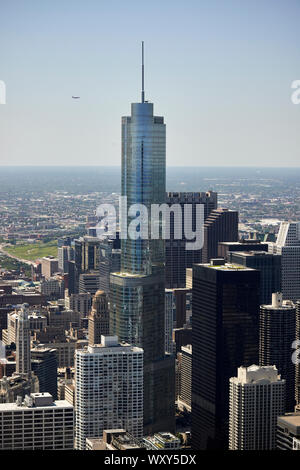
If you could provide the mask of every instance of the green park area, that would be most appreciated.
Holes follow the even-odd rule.
[[[32,244],[25,244],[7,245],[2,249],[6,252],[20,259],[28,260],[30,261],[34,261],[39,258],[46,256],[57,256],[57,243],[56,239],[45,243],[41,242],[36,242]]]

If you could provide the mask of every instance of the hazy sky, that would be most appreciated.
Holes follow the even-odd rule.
[[[6,105],[0,104],[0,165],[36,164],[71,165],[120,165],[120,116],[130,114],[130,102],[140,101],[140,41],[145,40],[145,73],[146,99],[154,102],[155,114],[164,115],[167,126],[167,165],[227,165],[300,166],[300,106],[291,103],[291,82],[300,78],[300,0],[294,0],[89,0],[0,0],[0,80],[5,81],[7,89]],[[72,100],[71,95],[79,95],[81,100]]]

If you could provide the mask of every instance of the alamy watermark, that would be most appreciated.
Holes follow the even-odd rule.
[[[185,250],[198,250],[203,247],[204,215],[204,204],[195,204],[194,207],[190,204],[185,204],[182,206],[179,204],[151,204],[150,210],[146,205],[137,203],[128,206],[126,196],[120,196],[119,201],[119,213],[120,221],[119,228],[120,238],[136,240],[140,239],[145,240],[151,239],[156,240],[160,239],[167,240],[171,238],[175,240],[185,240]],[[117,212],[114,204],[101,204],[97,207],[96,214],[100,221],[97,225],[96,229],[97,237],[101,238],[109,234],[112,238],[116,238],[117,226]],[[173,218],[173,222],[171,225],[171,213]]]
[[[6,104],[6,85],[4,81],[2,80],[0,80],[0,104]]]

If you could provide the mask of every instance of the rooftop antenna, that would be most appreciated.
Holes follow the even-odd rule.
[[[145,101],[145,97],[144,84],[144,41],[142,41],[142,94],[141,92],[142,103],[146,102]]]

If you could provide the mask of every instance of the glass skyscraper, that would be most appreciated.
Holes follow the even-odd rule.
[[[148,209],[148,237],[133,239],[129,236],[121,241],[121,272],[110,274],[110,333],[118,336],[120,341],[125,341],[144,349],[144,432],[154,432],[174,429],[175,412],[174,407],[175,394],[174,359],[164,353],[164,314],[165,264],[164,243],[162,239],[151,239],[151,226],[150,222],[151,204],[161,204],[165,202],[166,188],[165,180],[166,166],[166,131],[163,117],[153,116],[153,104],[144,101],[144,92],[142,92],[142,102],[131,104],[131,116],[122,118],[122,196],[127,196],[127,206],[120,211],[123,222],[128,211],[134,204],[142,204]],[[132,218],[128,215],[126,229],[130,224]],[[161,225],[161,221],[157,220],[156,224]]]

